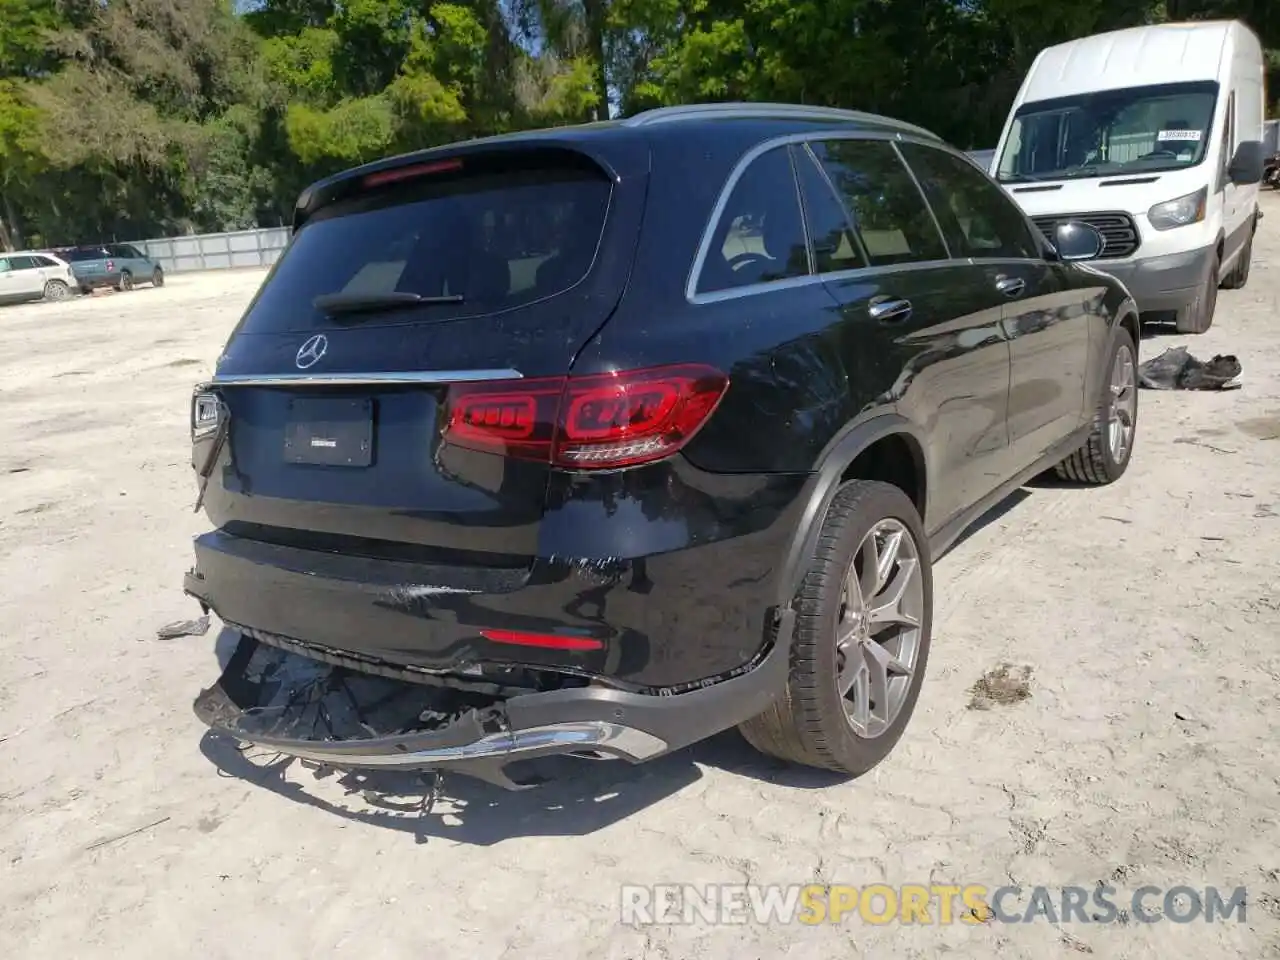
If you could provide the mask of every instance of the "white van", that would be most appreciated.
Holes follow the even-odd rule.
[[[1091,36],[1045,49],[1031,65],[1006,122],[989,169],[1050,239],[1056,224],[1068,220],[1087,222],[1102,234],[1106,244],[1094,265],[1125,282],[1146,320],[1173,320],[1181,333],[1202,333],[1212,322],[1219,286],[1242,287],[1248,279],[1263,160],[1264,68],[1259,38],[1239,21],[1202,21],[1135,28]]]

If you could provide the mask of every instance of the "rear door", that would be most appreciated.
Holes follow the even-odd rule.
[[[555,416],[560,384],[578,351],[612,313],[627,280],[644,200],[647,153],[621,151],[601,161],[574,149],[528,147],[466,154],[345,185],[347,196],[316,211],[295,234],[236,327],[219,361],[214,382],[230,419],[228,454],[211,478],[205,503],[214,522],[251,537],[384,557],[465,562],[467,557],[531,557],[535,551],[549,468],[544,451]],[[529,387],[518,397],[485,395],[484,382],[519,379]],[[428,299],[416,304],[391,303],[416,296]]]
[[[1012,199],[998,186],[956,154],[918,144],[902,144],[901,151],[921,183],[952,249],[969,258],[974,270],[1001,301],[1004,332],[1010,343],[1011,373],[1008,412],[1010,446],[1019,466],[1029,465],[1079,427],[1085,416],[1091,324],[1103,324],[1092,306],[1097,290],[1075,288],[1067,279],[1064,265],[1046,260],[1043,244]]]
[[[45,281],[44,275],[35,257],[28,255],[16,255],[9,258],[15,282],[15,291],[27,297],[42,295]]]
[[[828,287],[841,303],[847,334],[845,342],[855,362],[877,376],[891,371],[897,376],[887,395],[876,400],[893,403],[925,432],[930,477],[928,515],[931,531],[979,500],[1009,474],[1007,422],[1009,351],[1001,329],[1002,302],[997,294],[968,263],[953,259],[928,206],[893,144],[876,139],[844,139],[810,143],[809,160],[842,200],[854,233],[856,265],[841,253],[850,246],[845,240],[824,241],[821,227],[815,239],[839,255],[825,267]],[[823,183],[808,169],[803,175],[810,210],[822,203]]]

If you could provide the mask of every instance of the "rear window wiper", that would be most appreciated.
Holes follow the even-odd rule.
[[[393,291],[377,293],[351,293],[339,292],[318,296],[312,301],[315,308],[327,314],[348,314],[387,311],[415,306],[443,304],[459,304],[465,301],[461,294],[436,296],[428,296],[410,292]]]

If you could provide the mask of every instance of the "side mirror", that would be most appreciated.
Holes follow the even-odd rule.
[[[1105,244],[1105,240],[1098,230],[1088,224],[1077,221],[1069,221],[1058,225],[1055,232],[1054,244],[1059,258],[1064,261],[1080,261],[1094,259],[1101,254]]]
[[[1231,183],[1238,185],[1253,185],[1262,181],[1265,163],[1264,144],[1260,141],[1243,141],[1239,145],[1228,169],[1228,177]]]

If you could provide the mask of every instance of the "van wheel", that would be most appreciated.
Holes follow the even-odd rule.
[[[1215,256],[1197,307],[1178,314],[1175,324],[1177,332],[1183,334],[1198,334],[1206,332],[1212,325],[1217,302],[1221,267],[1220,257]]]
[[[932,612],[932,574],[928,543],[914,503],[898,488],[885,483],[854,480],[841,485],[832,503],[795,603],[796,616],[787,687],[769,709],[739,726],[743,735],[757,750],[783,760],[852,775],[862,775],[882,761],[899,741],[919,697],[928,658]]]
[[[1241,289],[1245,287],[1248,281],[1251,269],[1252,249],[1253,236],[1251,235],[1241,251],[1236,265],[1222,284],[1223,289]]]

